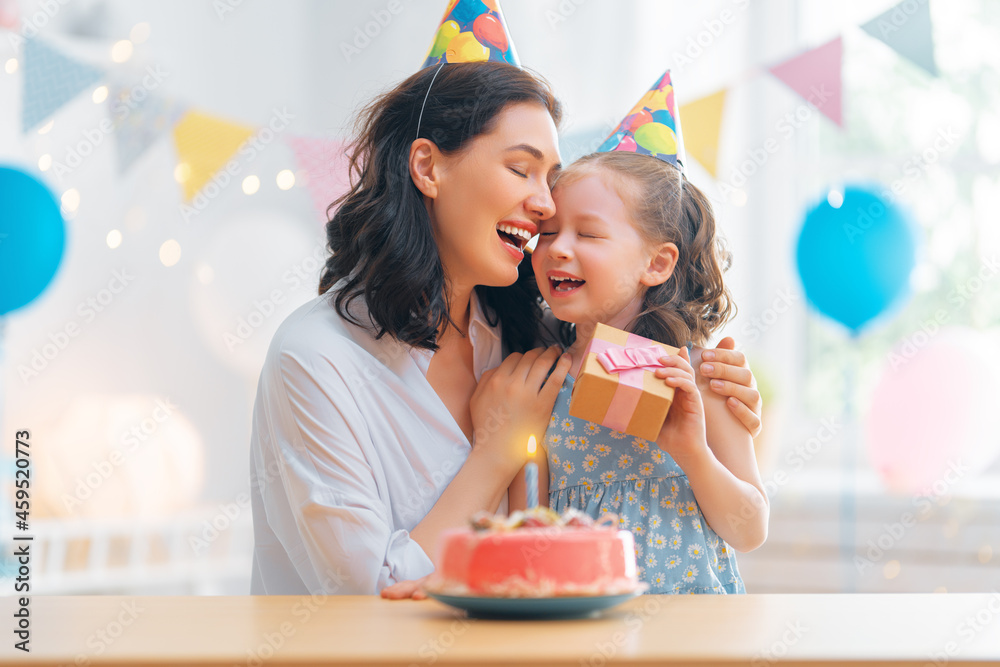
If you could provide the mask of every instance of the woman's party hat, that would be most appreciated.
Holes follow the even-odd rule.
[[[443,62],[450,63],[485,61],[501,61],[520,67],[519,61],[508,31],[499,0],[449,0],[448,6],[422,67],[426,68]]]
[[[607,139],[597,148],[598,152],[611,151],[625,151],[652,156],[675,165],[683,171],[684,153],[680,121],[669,70],[668,69],[638,102]]]

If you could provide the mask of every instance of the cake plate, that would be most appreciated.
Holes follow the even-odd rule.
[[[604,610],[614,607],[641,594],[642,589],[623,594],[601,596],[522,598],[481,597],[449,595],[427,591],[429,596],[446,604],[466,611],[470,617],[489,619],[524,620],[533,619],[575,619],[593,616]]]

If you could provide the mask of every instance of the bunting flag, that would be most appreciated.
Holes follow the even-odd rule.
[[[837,38],[815,49],[808,51],[769,69],[770,72],[839,126],[843,128],[842,117],[842,78],[841,74],[842,56],[842,37]]]
[[[717,164],[722,117],[727,91],[723,89],[713,94],[680,106],[680,115],[684,120],[684,145],[688,155],[695,159],[715,178],[717,174]]]
[[[905,0],[862,25],[861,28],[870,35],[881,41],[901,55],[934,76],[940,75],[935,60],[929,3]]]
[[[155,142],[170,131],[180,119],[184,111],[178,104],[149,92],[143,85],[135,86],[112,86],[108,101],[108,111],[114,122],[119,173],[123,173]]]
[[[327,208],[350,188],[350,183],[348,169],[347,144],[339,140],[326,138],[288,137],[287,142],[294,152],[297,165],[304,174],[307,188],[313,201],[314,206],[324,222],[328,221]]]
[[[173,135],[179,159],[179,174],[178,179],[183,185],[185,201],[190,202],[203,186],[208,183],[216,172],[222,168],[243,143],[256,132],[253,128],[236,124],[195,111],[188,111],[174,128]]]
[[[41,123],[85,89],[97,82],[103,75],[103,71],[70,58],[49,46],[36,37],[25,41],[23,58],[24,64],[22,107],[22,132],[26,132]]]

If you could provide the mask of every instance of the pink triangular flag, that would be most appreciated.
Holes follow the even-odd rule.
[[[299,168],[304,174],[307,188],[313,201],[314,206],[324,222],[328,219],[327,208],[350,188],[348,168],[347,144],[337,139],[304,137],[288,137],[288,142],[294,153]]]
[[[769,69],[773,74],[839,126],[843,127],[842,118],[842,77],[841,73],[842,55],[842,38],[837,38],[815,49],[808,51]]]

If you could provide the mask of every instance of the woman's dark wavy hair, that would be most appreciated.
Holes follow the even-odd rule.
[[[355,138],[348,153],[352,188],[328,208],[327,238],[330,255],[321,274],[318,293],[323,294],[343,279],[335,294],[335,307],[341,316],[361,326],[347,311],[352,301],[363,296],[378,339],[387,334],[418,348],[437,350],[437,332],[452,322],[448,310],[446,279],[423,196],[412,180],[409,169],[410,146],[416,138],[420,111],[419,137],[430,139],[446,156],[464,150],[473,138],[494,130],[500,113],[511,103],[537,103],[547,110],[557,126],[561,118],[561,106],[544,79],[503,62],[453,63],[420,71],[371,102],[357,117]],[[500,324],[502,337],[508,351],[523,351],[534,347],[538,334],[538,293],[529,262],[523,261],[516,284],[508,287],[475,287],[490,325]]]
[[[646,289],[639,316],[626,327],[632,333],[676,347],[684,346],[690,341],[703,347],[711,334],[735,314],[736,308],[730,293],[723,280],[723,273],[731,266],[732,256],[721,239],[716,234],[716,223],[711,205],[704,193],[688,181],[682,172],[670,163],[648,156],[634,153],[613,151],[594,153],[579,159],[561,173],[555,185],[567,184],[588,175],[599,174],[610,176],[612,185],[625,204],[634,224],[644,241],[651,245],[670,242],[677,246],[679,258],[668,281]],[[575,339],[575,329],[571,323],[561,323],[560,339],[568,347]]]

